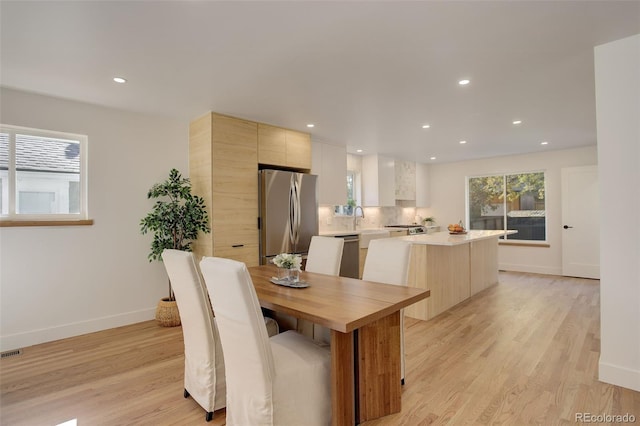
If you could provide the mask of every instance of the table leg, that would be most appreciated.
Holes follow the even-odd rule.
[[[358,374],[359,384],[359,418],[355,421],[359,423],[401,411],[401,369],[400,328],[400,313],[396,312],[358,329],[358,359],[359,370]]]
[[[332,424],[335,426],[350,425],[354,425],[356,421],[355,417],[354,404],[355,400],[354,393],[354,342],[353,333],[342,333],[331,329],[332,389]]]

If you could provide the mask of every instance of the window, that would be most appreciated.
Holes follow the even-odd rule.
[[[469,229],[484,230],[517,230],[518,233],[505,237],[512,240],[546,241],[545,180],[544,171],[527,173],[470,177],[467,183],[467,210]]]
[[[349,216],[353,215],[353,210],[357,204],[357,200],[359,199],[359,195],[358,184],[359,180],[357,174],[353,170],[348,170],[346,179],[347,193],[347,205],[335,206],[334,211],[334,215],[340,215]]]
[[[87,136],[9,126],[0,124],[0,212],[2,220],[28,220],[32,221],[71,220],[87,219],[86,199],[86,148]]]

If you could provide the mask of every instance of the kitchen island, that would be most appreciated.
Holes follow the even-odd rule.
[[[452,235],[448,232],[438,232],[433,234],[399,237],[399,239],[412,243],[411,258],[409,273],[409,286],[431,290],[431,297],[405,308],[405,315],[422,320],[428,320],[498,282],[498,237],[513,234],[518,231],[472,231],[462,234]]]

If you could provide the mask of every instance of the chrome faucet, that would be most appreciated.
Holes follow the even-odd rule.
[[[360,209],[361,215],[361,216],[364,220],[365,214],[364,216],[364,212],[361,206],[355,206],[353,210],[353,230],[355,231],[357,228],[357,210]]]

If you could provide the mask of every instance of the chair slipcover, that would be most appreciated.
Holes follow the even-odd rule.
[[[226,363],[227,393],[227,424],[244,426],[271,425],[328,425],[331,421],[331,390],[330,353],[327,347],[322,347],[311,340],[293,331],[288,331],[269,338],[267,334],[258,299],[250,276],[244,263],[229,259],[206,257],[199,263],[215,312]]]
[[[305,270],[309,272],[338,276],[340,271],[344,242],[344,238],[313,236],[309,248]],[[313,323],[313,339],[330,344],[330,329]],[[298,330],[304,329],[306,324],[304,320],[298,320]]]
[[[305,270],[311,272],[336,276],[339,275],[344,244],[344,239],[331,237],[313,236],[309,248]]]
[[[407,242],[393,238],[377,239],[370,241],[364,267],[362,279],[366,281],[372,281],[376,282],[406,286],[408,281],[408,275],[411,245]],[[401,333],[400,337],[401,357],[401,380],[404,385],[405,373],[404,330],[404,309],[400,309],[400,327]]]
[[[184,340],[185,354],[184,388],[193,399],[207,411],[207,420],[211,419],[214,411],[225,407],[226,399],[225,367],[222,349],[215,318],[213,316],[206,290],[200,279],[192,253],[178,250],[165,250],[162,254],[164,264],[175,294],[181,321]]]

